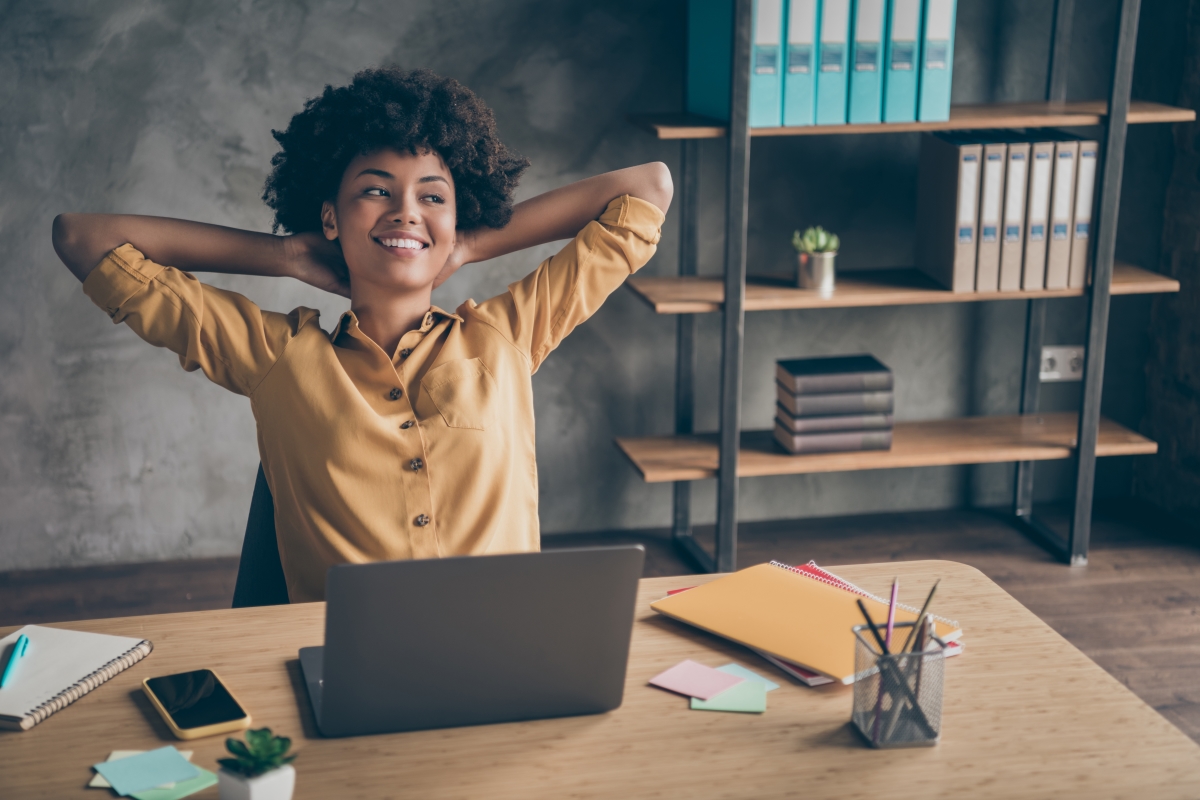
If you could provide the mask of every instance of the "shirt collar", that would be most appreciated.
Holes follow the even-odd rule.
[[[357,317],[352,310],[347,310],[340,317],[330,336],[331,341],[336,345],[345,336],[364,336],[359,329]],[[464,321],[462,317],[454,313],[449,312],[432,305],[424,317],[417,331],[423,334],[429,332],[437,322],[439,317],[455,320],[460,323]]]

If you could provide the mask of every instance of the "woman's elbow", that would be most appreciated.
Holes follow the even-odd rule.
[[[651,196],[646,199],[655,205],[665,214],[668,210],[672,200],[674,190],[672,177],[669,169],[664,162],[653,162],[646,165],[649,169],[650,185],[650,192]]]
[[[55,252],[67,268],[81,280],[86,276],[86,270],[93,265],[83,263],[85,259],[81,258],[81,252],[84,248],[82,242],[83,236],[80,230],[78,214],[63,213],[56,216],[53,221],[52,228],[52,242]]]

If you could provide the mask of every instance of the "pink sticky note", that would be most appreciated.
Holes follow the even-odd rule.
[[[721,692],[743,681],[740,677],[726,673],[690,660],[685,660],[651,679],[650,684],[684,695],[705,700],[710,699]]]

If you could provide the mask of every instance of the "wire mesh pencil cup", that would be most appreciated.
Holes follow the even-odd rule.
[[[878,650],[867,625],[853,627],[856,638],[852,720],[856,729],[873,748],[933,746],[939,740],[944,680],[944,653],[940,644],[933,640],[925,651],[882,655]],[[915,623],[898,623],[894,625],[893,642],[903,643]]]

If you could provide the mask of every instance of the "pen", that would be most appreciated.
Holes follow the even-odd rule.
[[[913,628],[910,632],[901,650],[906,650],[922,619],[926,614],[940,581],[941,580],[937,580],[931,589],[918,615],[918,626]]]
[[[886,627],[885,643],[890,649],[895,618],[895,614],[898,598],[898,576],[893,582]]]
[[[16,641],[7,664],[2,675],[0,675],[0,688],[4,688],[8,683],[13,673],[15,665],[20,658],[24,656],[29,644],[29,640],[26,635],[21,634]]]

